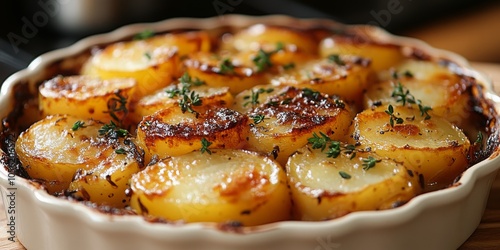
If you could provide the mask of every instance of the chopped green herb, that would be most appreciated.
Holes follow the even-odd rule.
[[[392,105],[388,105],[388,109],[384,111],[389,115],[390,115],[390,123],[391,127],[394,127],[394,122],[396,122],[396,124],[401,124],[405,121],[402,118],[398,117],[394,114],[394,109]]]
[[[350,179],[351,177],[352,176],[347,173],[343,171],[339,171],[339,175],[344,179]]]
[[[283,69],[285,70],[289,70],[295,68],[295,63],[291,62],[290,63],[283,65]]]
[[[126,150],[123,148],[119,148],[115,150],[115,153],[120,154],[126,154]]]
[[[476,139],[474,143],[475,146],[479,146],[479,149],[482,149],[483,147],[483,135],[481,131],[479,131],[477,135]]]
[[[220,65],[220,69],[219,73],[224,74],[230,74],[234,73],[234,66],[230,60],[231,59],[227,58],[223,60]]]
[[[120,128],[112,121],[108,124],[103,125],[98,131],[100,137],[101,136],[107,136],[112,139],[117,139],[120,137],[126,137],[129,133],[127,130]]]
[[[425,116],[424,119],[427,120],[431,118],[431,117],[428,112],[433,109],[431,107],[422,105],[421,100],[415,100],[415,97],[411,94],[410,94],[409,90],[405,89],[402,84],[399,81],[398,83],[395,87],[391,95],[391,97],[395,97],[396,98],[396,102],[401,102],[403,106],[407,103],[412,104],[416,104],[419,108],[421,115],[421,116]]]
[[[202,102],[198,95],[195,91],[191,91],[189,95],[186,93],[183,95],[179,101],[179,105],[181,108],[181,110],[183,113],[187,111],[191,113],[198,114],[197,112],[192,109],[192,106],[201,106],[202,104]]]
[[[369,156],[368,158],[364,158],[362,159],[363,163],[363,169],[365,170],[369,170],[371,168],[375,167],[376,163],[380,162],[382,160],[379,160],[373,157],[374,156]]]
[[[267,52],[261,49],[257,52],[257,54],[253,59],[254,64],[257,66],[257,72],[261,72],[269,68],[273,65],[271,61],[271,56],[279,51],[284,49],[284,44],[280,42],[278,42],[276,46],[276,49],[269,52]]]
[[[355,145],[347,144],[342,144],[341,142],[332,140],[325,134],[321,132],[319,136],[313,131],[313,137],[308,138],[308,143],[311,144],[313,149],[321,149],[322,152],[328,145],[327,157],[336,158],[342,153],[347,156],[351,155],[350,156],[350,160],[355,157],[356,153]]]
[[[319,137],[316,133],[317,132],[313,132],[313,137],[309,138],[308,139],[308,143],[312,144],[312,148],[315,149],[320,149],[323,151],[331,140],[327,135],[319,131],[320,135]]]
[[[144,55],[148,60],[151,60],[152,58],[151,54],[149,52],[145,52]]]
[[[210,143],[207,139],[203,138],[201,140],[201,144],[202,146],[200,150],[202,154],[206,152],[206,153],[210,154],[212,153],[210,149],[207,148],[213,143],[211,141]]]
[[[302,95],[306,97],[310,98],[314,100],[318,100],[316,99],[320,96],[320,92],[309,88],[305,88],[303,89],[302,90]]]
[[[340,66],[344,66],[345,64],[345,63],[340,57],[338,54],[331,54],[333,55],[329,55],[327,58],[329,61],[334,63]]]
[[[85,128],[85,124],[84,126],[85,123],[81,121],[77,121],[73,124],[72,129],[74,131],[76,131],[80,128]]]
[[[406,70],[403,75],[406,77],[412,78],[413,77],[414,77],[413,73],[412,73],[408,70]]]
[[[134,36],[134,40],[143,40],[154,36],[155,34],[155,32],[151,30],[145,30],[140,33],[139,33]]]
[[[123,96],[122,96],[120,91],[116,91],[115,94],[116,97],[111,98],[107,103],[108,111],[105,113],[109,113],[113,120],[117,122],[121,125],[123,118],[128,114],[127,103],[127,98]]]
[[[257,115],[249,116],[253,119],[254,123],[254,124],[258,124],[264,121],[265,117],[265,115],[259,114]]]
[[[251,94],[249,97],[248,95],[243,97],[244,100],[248,100],[242,105],[245,107],[249,104],[251,104],[253,106],[259,104],[259,94],[266,93],[270,93],[275,90],[273,88],[263,89],[265,88],[261,88],[256,91],[252,90],[251,89]]]

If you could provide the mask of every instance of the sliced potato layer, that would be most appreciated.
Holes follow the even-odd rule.
[[[169,220],[181,220],[187,222],[239,222],[246,226],[257,225],[290,219],[290,197],[286,182],[286,175],[280,166],[270,159],[253,152],[238,150],[222,150],[217,149],[208,154],[197,151],[185,155],[166,158],[166,159],[148,167],[133,177],[131,181],[132,194],[131,207],[139,213],[163,218]]]
[[[421,114],[420,110],[414,105],[413,107],[401,106],[395,106],[391,108],[382,106],[374,110],[366,110],[358,114],[354,121],[354,138],[356,142],[382,156],[391,158],[399,162],[403,162],[406,167],[422,177],[426,191],[442,188],[448,185],[465,170],[468,165],[467,157],[470,143],[462,131],[443,118],[436,116],[426,119]],[[392,119],[387,112],[393,113]],[[401,121],[399,125],[397,120]],[[393,124],[391,127],[391,119]]]
[[[400,47],[396,45],[372,41],[366,34],[360,33],[356,34],[334,35],[321,40],[319,47],[319,53],[323,58],[333,54],[342,55],[355,55],[367,58],[371,60],[373,69],[377,71],[390,68],[403,61],[404,57]]]
[[[91,57],[83,69],[83,74],[95,75],[105,79],[120,77],[131,77],[137,80],[137,96],[142,97],[168,85],[180,75],[180,57],[196,51],[208,51],[210,48],[210,38],[205,32],[196,32],[194,33],[168,34],[156,36],[143,40],[136,40],[111,44],[95,54]]]
[[[137,139],[138,143],[145,151],[145,158],[148,163],[154,155],[161,158],[180,155],[203,148],[241,148],[245,143],[245,139],[249,133],[248,117],[237,112],[226,108],[218,107],[199,113],[183,112],[179,106],[174,106],[159,111],[149,116],[146,116],[140,123],[137,130]],[[204,140],[206,146],[203,145]]]
[[[218,55],[207,53],[197,53],[190,56],[190,58],[185,61],[186,70],[189,75],[194,78],[197,78],[205,82],[207,86],[216,87],[229,87],[230,92],[235,95],[242,91],[263,83],[267,83],[268,76],[267,76],[266,72],[259,72],[255,66],[251,63],[230,59],[230,57],[223,55]]]
[[[317,42],[312,34],[296,29],[298,30],[276,26],[257,24],[238,32],[224,41],[223,46],[224,49],[240,51],[257,51],[261,49],[267,51],[276,49],[277,44],[281,43],[286,47],[294,51],[298,51],[310,54],[317,54],[318,47]]]
[[[401,103],[401,94],[405,95],[406,99],[413,98],[415,101],[420,100],[423,105],[431,107],[433,115],[440,116],[445,118],[452,123],[461,126],[465,124],[473,112],[471,102],[471,96],[469,92],[471,84],[469,79],[461,77],[453,73],[446,68],[433,62],[426,62],[410,60],[394,69],[391,79],[370,86],[367,91],[364,98],[365,108],[369,108],[376,105],[383,105]],[[383,78],[389,78],[388,75]]]
[[[183,98],[174,92],[182,90],[183,86],[181,83],[176,85],[171,85],[145,97],[141,98],[135,106],[135,109],[133,115],[133,120],[138,123],[142,120],[144,116],[150,115],[157,111],[174,106],[179,105],[179,101]],[[193,91],[198,94],[202,104],[200,108],[203,109],[208,109],[214,107],[228,107],[232,105],[233,97],[228,87],[209,87],[205,85],[200,86],[195,86],[190,88],[190,91]]]
[[[293,201],[294,218],[299,220],[318,221],[336,218],[355,211],[390,209],[402,205],[421,192],[417,177],[413,172],[409,171],[401,164],[389,159],[381,157],[370,152],[357,152],[352,159],[352,154],[339,154],[336,158],[328,157],[327,153],[319,149],[313,149],[309,144],[296,152],[288,161],[286,168]]]
[[[335,99],[316,91],[309,89],[300,89],[292,87],[281,88],[280,90],[268,89],[259,87],[243,93],[237,97],[237,104],[244,107],[237,107],[238,110],[246,110],[248,106],[253,108],[246,112],[252,120],[250,130],[251,132],[248,138],[248,148],[260,152],[266,153],[273,156],[278,162],[284,166],[288,158],[293,152],[307,143],[308,138],[312,136],[313,132],[323,132],[333,139],[339,140],[345,138],[353,116],[348,105],[339,99]],[[255,97],[258,93],[269,94],[265,98]]]
[[[49,116],[33,125],[19,136],[15,148],[21,162],[30,176],[44,184],[50,193],[60,192],[68,188],[77,171],[92,172],[97,165],[100,170],[96,172],[106,173],[96,176],[101,184],[109,181],[120,184],[115,170],[119,170],[124,172],[137,170],[137,163],[142,164],[142,155],[136,151],[129,150],[125,151],[125,155],[117,154],[116,150],[121,149],[125,150],[133,147],[125,145],[122,138],[102,136],[104,124],[93,120],[82,120],[68,115],[57,115]],[[101,191],[107,194],[116,193],[112,196],[119,196],[118,190],[109,189]],[[89,189],[90,198],[98,200],[93,194],[97,193]],[[128,162],[127,166],[122,166],[123,162]],[[93,187],[94,191],[102,187]],[[110,204],[117,204],[110,201]]]
[[[370,66],[369,60],[355,56],[333,56],[326,59],[309,60],[305,63],[297,64],[294,68],[283,73],[271,79],[271,84],[276,86],[283,85],[288,85],[300,88],[309,88],[331,95],[338,95],[344,100],[355,103],[360,103],[363,91],[367,88],[370,83],[375,80],[375,76]]]
[[[114,113],[118,119],[126,119],[127,112],[116,109],[121,108],[128,111],[130,107],[130,97],[133,96],[136,84],[135,80],[128,78],[121,78],[105,80],[88,76],[70,76],[68,77],[58,76],[43,83],[39,88],[39,105],[43,115],[68,114],[83,119],[92,119],[101,121],[108,124],[113,118],[109,113]]]

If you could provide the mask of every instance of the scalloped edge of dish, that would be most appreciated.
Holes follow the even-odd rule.
[[[496,157],[482,161],[465,171],[458,185],[418,196],[403,206],[391,210],[356,212],[334,220],[319,222],[288,221],[247,228],[238,233],[219,230],[209,223],[195,223],[179,225],[148,222],[139,216],[103,214],[81,204],[54,197],[39,189],[20,177],[16,177],[16,234],[21,243],[29,249],[139,249],[196,249],[200,248],[217,249],[285,249],[455,249],[466,240],[478,225],[485,207],[491,184],[500,166],[500,158]],[[0,110],[8,110],[11,102],[10,94],[14,85],[24,79],[35,78],[46,67],[57,60],[78,54],[96,44],[108,43],[126,38],[143,30],[166,31],[174,29],[211,29],[226,25],[240,27],[261,23],[291,26],[313,27],[319,24],[333,29],[350,26],[323,19],[300,19],[278,15],[259,17],[230,15],[226,16],[200,19],[194,18],[177,18],[159,22],[128,25],[106,34],[93,36],[83,39],[71,46],[44,54],[37,58],[24,70],[17,72],[6,80],[2,87],[0,95]],[[485,86],[487,97],[496,103],[495,110],[499,111],[498,97],[492,90],[491,81],[477,71],[472,70],[464,58],[453,53],[433,48],[421,41],[410,38],[394,36],[379,28],[368,26],[355,26],[365,29],[368,34],[379,40],[393,42],[418,48],[432,55],[447,58],[461,66],[465,74],[474,77]],[[7,201],[8,187],[8,174],[5,169],[0,168],[0,181],[3,201]]]

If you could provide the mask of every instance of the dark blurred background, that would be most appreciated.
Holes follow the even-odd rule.
[[[12,73],[24,67],[37,56],[47,51],[70,45],[82,37],[92,34],[106,32],[128,23],[157,21],[173,17],[206,17],[229,14],[265,15],[270,14],[283,14],[304,18],[329,18],[349,24],[372,24],[380,26],[395,34],[416,37],[428,42],[434,46],[455,51],[474,61],[500,63],[500,1],[484,0],[381,0],[374,1],[356,0],[347,1],[293,0],[210,0],[206,1],[186,0],[176,1],[162,0],[4,0],[0,12],[0,83]]]

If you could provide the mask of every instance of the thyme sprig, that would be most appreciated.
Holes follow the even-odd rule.
[[[211,155],[212,153],[210,149],[208,148],[211,144],[212,146],[212,142],[208,141],[206,138],[202,138],[201,140],[201,144],[202,146],[200,150],[202,155],[204,152],[205,154],[205,152]]]
[[[424,116],[424,119],[427,120],[431,118],[430,114],[428,112],[433,109],[429,106],[424,106],[421,101],[421,100],[417,99],[412,95],[408,89],[405,89],[401,82],[398,82],[393,91],[391,95],[391,97],[395,98],[396,102],[400,102],[403,106],[407,103],[412,104],[416,104],[420,110],[421,116]]]
[[[368,170],[374,167],[375,167],[376,163],[380,162],[382,160],[378,159],[377,159],[372,156],[367,156],[369,157],[365,158],[362,159],[363,163],[362,165],[364,170]]]
[[[251,93],[251,95],[246,95],[242,97],[244,98],[242,99],[247,100],[244,104],[243,102],[243,107],[245,107],[249,105],[250,103],[253,107],[254,106],[260,103],[259,100],[259,95],[263,93],[270,93],[274,91],[274,89],[273,88],[263,89],[265,88],[260,88],[255,91],[252,88]]]
[[[76,131],[81,128],[85,128],[86,126],[85,127],[85,122],[79,120],[77,121],[73,124],[72,129],[74,131]]]
[[[108,111],[105,112],[110,114],[112,119],[118,123],[120,125],[122,125],[123,120],[129,112],[127,106],[127,98],[121,94],[121,91],[117,91],[113,94],[116,96],[108,100],[107,105]]]
[[[108,124],[106,124],[101,127],[98,131],[99,136],[104,136],[108,137],[112,139],[117,139],[121,137],[125,137],[130,134],[129,133],[126,129],[121,128],[116,124],[112,121]]]
[[[182,86],[182,88],[175,87],[166,91],[169,97],[169,98],[180,97],[179,101],[179,105],[183,113],[187,111],[194,114],[198,115],[198,112],[192,109],[192,106],[202,106],[202,101],[199,96],[200,95],[191,89],[192,86],[200,86],[204,84],[204,82],[198,79],[192,79],[186,71],[179,80]]]
[[[276,46],[275,50],[274,50],[267,52],[261,49],[257,52],[257,55],[253,58],[252,62],[253,61],[257,68],[257,72],[261,72],[269,68],[273,65],[271,61],[271,56],[279,51],[284,49],[284,44],[280,42],[279,41],[276,45]]]
[[[389,122],[391,127],[394,127],[395,124],[394,123],[398,124],[402,124],[404,121],[404,119],[400,117],[397,117],[394,113],[394,109],[392,105],[388,105],[387,111],[386,109],[385,112],[386,113],[390,116],[390,118]]]
[[[321,149],[323,152],[328,146],[328,149],[326,153],[328,157],[332,158],[336,158],[342,153],[348,156],[352,159],[356,154],[355,145],[341,143],[341,142],[330,139],[327,135],[322,132],[319,132],[319,135],[314,132],[312,137],[308,138],[308,143],[311,144],[313,149]]]

